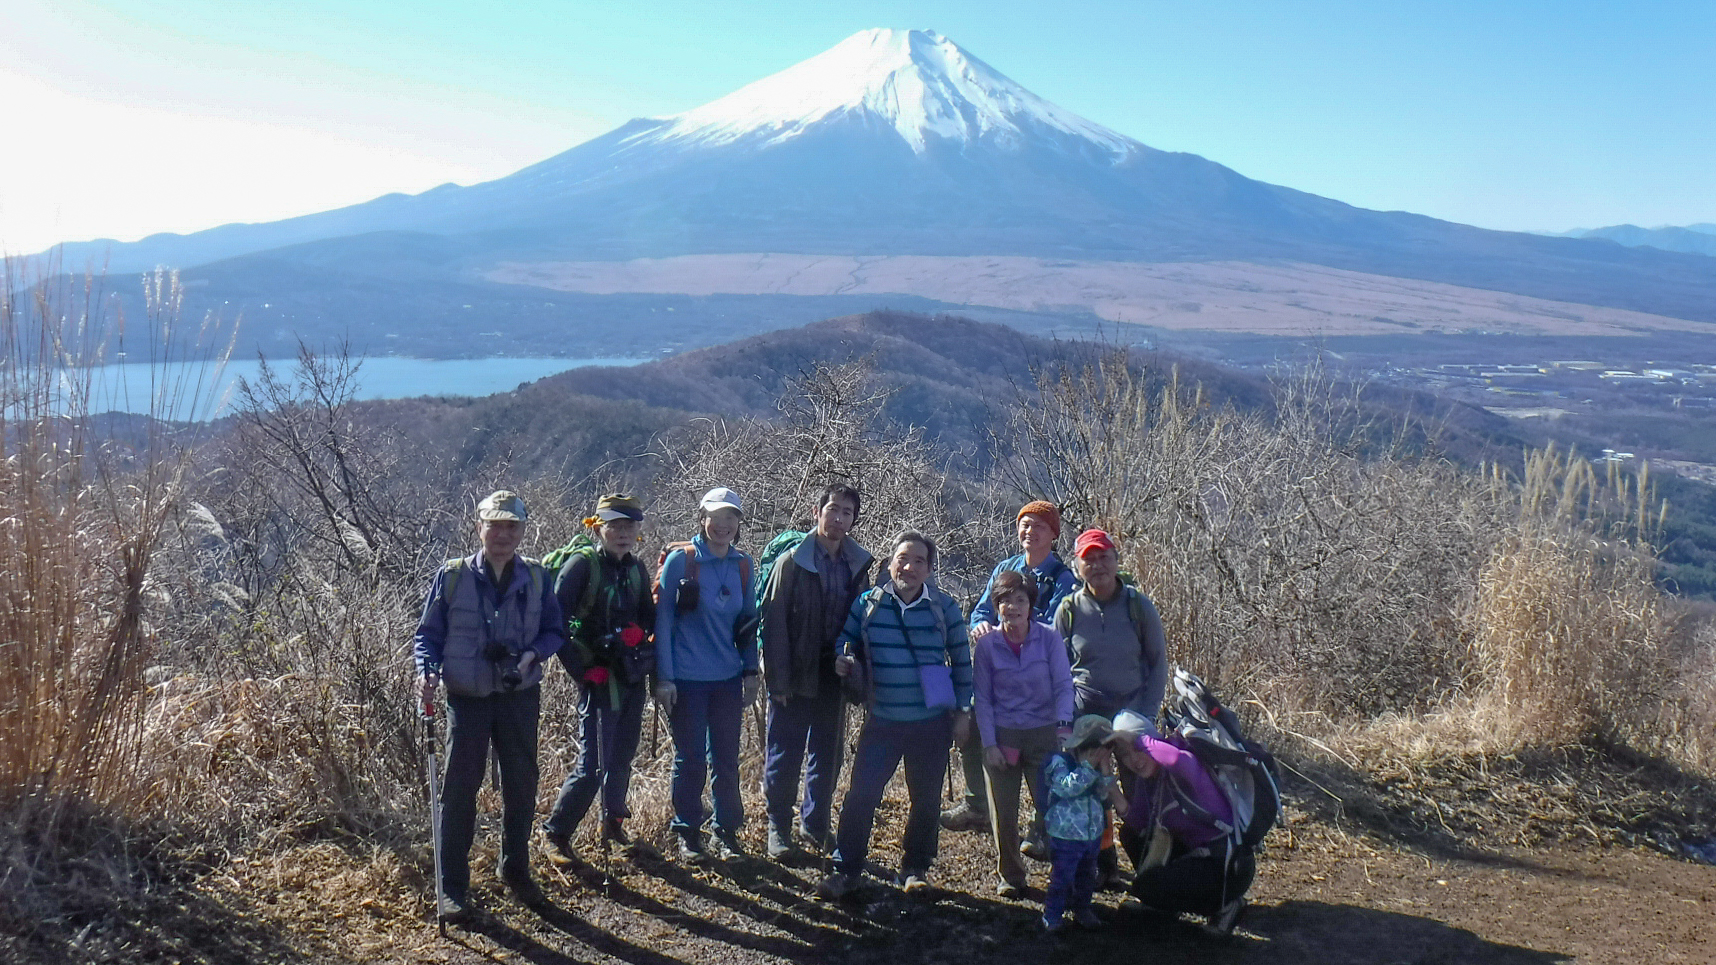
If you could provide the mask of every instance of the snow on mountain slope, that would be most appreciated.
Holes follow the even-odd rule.
[[[932,138],[969,145],[983,140],[1007,147],[1044,134],[1069,136],[1096,144],[1118,161],[1146,148],[1139,143],[1043,100],[937,33],[915,30],[872,29],[857,33],[827,51],[692,110],[660,119],[667,124],[633,136],[634,143],[658,142],[713,146],[759,138],[765,145],[786,141],[831,118],[856,115],[878,119],[893,127],[914,152],[923,153]]]

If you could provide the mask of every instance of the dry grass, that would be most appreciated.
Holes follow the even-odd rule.
[[[418,875],[425,866],[423,734],[411,708],[409,639],[433,565],[472,548],[467,494],[505,485],[523,491],[534,509],[526,552],[564,543],[598,491],[629,488],[654,503],[645,552],[690,532],[696,497],[711,485],[732,485],[747,497],[751,550],[781,528],[804,525],[814,495],[829,479],[855,480],[866,493],[862,539],[911,523],[943,537],[942,587],[971,602],[994,560],[1011,552],[1003,506],[1044,495],[1062,505],[1069,524],[1108,527],[1167,621],[1172,659],[1212,678],[1228,700],[1269,729],[1306,778],[1296,789],[1346,815],[1452,840],[1530,841],[1568,834],[1634,841],[1687,830],[1673,815],[1707,806],[1687,773],[1716,770],[1716,630],[1684,622],[1651,584],[1649,485],[1554,451],[1528,455],[1522,476],[1471,472],[1403,445],[1423,428],[1372,422],[1357,396],[1315,375],[1282,382],[1271,414],[1216,410],[1171,377],[1154,381],[1116,354],[1046,372],[994,442],[991,478],[955,478],[914,428],[887,424],[863,365],[808,369],[786,395],[779,420],[694,425],[660,440],[654,454],[577,480],[513,480],[502,457],[472,465],[414,451],[350,414],[356,365],[307,353],[296,376],[269,376],[245,392],[230,443],[206,455],[193,482],[174,439],[152,436],[123,475],[88,452],[88,419],[61,410],[54,367],[96,327],[53,328],[66,314],[7,304],[0,509],[0,633],[4,633],[1,774],[16,801],[80,801],[83,811],[158,821],[263,861],[322,847],[370,849],[374,874]],[[48,883],[85,874],[48,857],[156,847],[137,831],[88,832],[19,819],[3,841],[0,917],[44,948],[75,948],[83,885],[53,893]],[[651,714],[633,780],[634,829],[666,845],[671,738]],[[551,671],[544,692],[541,806],[546,807],[578,752],[574,688]],[[747,714],[742,768],[751,813],[761,761],[760,717]],[[91,857],[110,877],[149,879],[123,860]],[[98,921],[135,913],[123,900],[86,912]],[[280,857],[280,887],[311,880]]]

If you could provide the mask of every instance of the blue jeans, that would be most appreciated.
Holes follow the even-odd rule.
[[[639,744],[647,689],[643,683],[620,688],[618,707],[611,706],[609,685],[581,684],[580,725],[581,750],[577,764],[562,786],[550,817],[543,827],[548,834],[569,836],[577,829],[600,789],[605,819],[622,819],[630,815],[626,802],[633,761]]]
[[[443,892],[464,897],[469,889],[469,853],[474,837],[477,794],[486,772],[491,742],[500,768],[503,822],[500,870],[506,876],[528,876],[528,841],[535,814],[538,775],[537,754],[540,688],[535,685],[525,690],[475,697],[447,694],[448,718],[440,827]]]
[[[873,715],[865,722],[856,751],[851,783],[842,806],[835,863],[840,872],[859,875],[865,868],[875,812],[884,795],[885,787],[903,760],[910,804],[902,845],[902,872],[927,871],[937,856],[941,786],[948,767],[953,726],[951,714],[945,713],[925,720],[908,722],[887,721]]]
[[[675,749],[672,795],[674,815],[670,828],[681,835],[699,834],[704,823],[703,792],[708,766],[714,766],[713,793],[715,825],[721,832],[738,832],[744,819],[739,780],[739,756],[743,705],[741,677],[720,681],[675,680],[677,694],[670,720]]]
[[[1059,921],[1068,909],[1077,912],[1091,907],[1096,884],[1098,853],[1101,849],[1101,839],[1084,841],[1052,837],[1049,840],[1051,855],[1051,876],[1044,903],[1044,919],[1050,921]]]
[[[824,688],[822,695],[814,698],[792,697],[784,704],[770,699],[766,738],[767,748],[763,784],[769,826],[785,832],[791,828],[794,803],[799,796],[802,772],[804,782],[799,826],[806,836],[819,843],[826,838],[833,823],[833,803],[843,755],[844,699],[837,689]]]

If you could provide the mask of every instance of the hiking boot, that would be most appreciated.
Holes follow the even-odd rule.
[[[792,864],[800,862],[805,858],[805,854],[794,841],[791,832],[771,826],[767,834],[766,850],[769,858],[782,864]]]
[[[520,903],[533,908],[547,904],[546,896],[530,875],[525,874],[502,875],[502,881],[514,897]]]
[[[1066,930],[1067,926],[1064,918],[1056,918],[1052,919],[1045,914],[1039,921],[1043,931],[1047,934],[1053,936],[1064,934]]]
[[[1079,927],[1086,930],[1097,930],[1103,927],[1103,921],[1092,908],[1083,908],[1074,913],[1073,919],[1075,924]]]
[[[544,836],[547,844],[546,855],[551,863],[562,868],[583,867],[587,864],[574,848],[569,835],[548,833]]]
[[[709,861],[711,856],[698,836],[689,834],[678,835],[678,854],[681,862],[690,865],[700,865],[705,864]]]
[[[995,892],[998,897],[1008,899],[1017,899],[1023,897],[1026,889],[1023,882],[1007,881],[1001,881],[995,887]]]
[[[731,831],[717,830],[714,835],[713,853],[718,858],[724,861],[732,861],[743,860],[748,856],[736,833]]]
[[[837,846],[835,833],[831,830],[818,835],[800,827],[799,836],[805,843],[809,852],[822,857],[831,857],[834,853]]]
[[[1231,936],[1243,916],[1248,904],[1243,897],[1228,902],[1217,914],[1211,916],[1205,928],[1206,933],[1221,937]]]
[[[990,826],[989,817],[985,811],[964,804],[957,808],[942,812],[937,820],[943,829],[953,832],[976,831],[988,831]]]
[[[902,870],[898,882],[902,890],[908,894],[921,893],[930,887],[927,870]]]
[[[828,900],[837,901],[844,898],[853,892],[857,886],[856,876],[840,872],[834,872],[821,880],[816,887],[816,895]]]
[[[625,856],[635,858],[659,857],[659,852],[654,848],[645,842],[633,839],[624,828],[623,819],[611,818],[603,820],[602,839],[604,846],[618,849]]]
[[[1033,835],[1020,844],[1019,849],[1020,854],[1034,861],[1041,862],[1047,862],[1051,859],[1051,855],[1046,838]]]
[[[622,819],[616,818],[610,818],[603,821],[601,836],[604,845],[625,849],[632,846],[632,840],[624,828]]]
[[[454,923],[464,921],[474,916],[476,910],[467,895],[447,893],[438,898],[437,911],[437,916],[440,921]]]

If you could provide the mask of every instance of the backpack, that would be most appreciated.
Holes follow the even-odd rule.
[[[1134,628],[1140,635],[1141,642],[1145,624],[1145,615],[1142,595],[1133,582],[1121,579],[1121,590],[1127,594],[1129,614]],[[1053,626],[1063,639],[1070,642],[1072,630],[1073,598],[1077,593],[1084,589],[1082,585],[1063,600],[1053,617]]]
[[[1167,739],[1189,751],[1202,764],[1229,803],[1233,816],[1232,825],[1218,820],[1198,805],[1176,781],[1167,781],[1173,797],[1164,808],[1178,808],[1202,822],[1223,830],[1231,844],[1229,864],[1240,854],[1253,855],[1280,815],[1280,800],[1273,755],[1262,745],[1245,738],[1237,718],[1198,677],[1183,669],[1176,669],[1173,681],[1174,693],[1166,700],[1162,714],[1162,730]]]
[[[656,576],[652,583],[651,592],[656,605],[660,605],[662,596],[661,575],[664,571],[667,558],[672,552],[683,551],[685,558],[684,572],[679,582],[675,611],[681,615],[688,614],[696,609],[700,601],[700,585],[698,581],[699,563],[695,544],[690,541],[676,541],[664,545],[658,558]],[[750,556],[733,547],[728,552],[739,554],[741,571],[741,587],[748,591],[753,584],[752,562]]]
[[[784,557],[789,555],[809,536],[808,532],[787,530],[773,537],[765,547],[760,557],[760,564],[757,568],[752,587],[753,598],[760,609],[763,595],[776,564]]]
[[[868,645],[868,628],[886,590],[884,586],[876,586],[865,591],[859,598],[865,602],[861,618],[859,639],[864,643],[864,662],[860,664],[855,663],[848,675],[841,680],[848,699],[855,703],[867,703],[870,697],[873,673],[870,663],[870,649]],[[935,599],[926,600],[934,616],[939,640],[943,641],[944,651],[947,632],[947,624],[945,612]],[[932,592],[927,583],[922,592]]]

